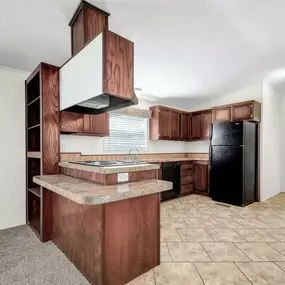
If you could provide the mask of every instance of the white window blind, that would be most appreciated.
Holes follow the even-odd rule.
[[[110,120],[109,125],[110,131],[110,135],[104,139],[104,150],[128,150],[132,148],[147,149],[147,119],[145,118],[125,115],[113,113],[110,113]]]

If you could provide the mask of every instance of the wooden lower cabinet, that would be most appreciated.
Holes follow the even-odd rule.
[[[203,162],[196,161],[198,162],[194,162],[193,170],[194,182],[194,190],[197,191],[207,193],[208,191],[208,181],[209,175],[208,166],[208,162],[202,161]]]
[[[193,193],[193,169],[192,171],[193,166],[193,162],[191,161],[187,161],[185,162],[181,162],[180,167],[180,195],[184,196],[185,195],[190,194],[192,191]]]

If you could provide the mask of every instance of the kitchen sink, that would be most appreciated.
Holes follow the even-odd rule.
[[[102,167],[108,167],[121,166],[136,165],[140,165],[149,164],[147,163],[142,161],[130,160],[109,160],[105,161],[87,161],[69,162],[75,164],[79,164],[91,166]]]

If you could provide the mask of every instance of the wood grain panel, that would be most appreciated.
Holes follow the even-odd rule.
[[[133,99],[134,95],[134,43],[110,31],[106,31],[104,34],[103,69],[103,87],[104,93],[111,94],[120,97],[129,99]]]
[[[91,132],[99,136],[109,136],[109,113],[105,113],[103,114],[95,115],[91,115]]]
[[[86,43],[90,41],[96,37],[106,29],[107,31],[108,29],[108,16],[97,10],[91,8],[87,6],[85,6],[84,8],[83,6],[84,14],[84,36],[85,40],[84,43]]]
[[[159,225],[160,221],[158,220],[159,194],[155,194],[127,200],[123,200],[118,203],[109,203],[105,205],[105,230],[104,243],[105,249],[104,268],[108,269],[104,271],[104,284],[109,285],[118,285],[125,284],[159,264],[158,256],[159,240]]]
[[[63,111],[61,113],[61,118],[60,131],[63,133],[81,133],[85,130],[83,129],[84,123],[84,116],[85,115],[76,113]]]
[[[42,92],[42,105],[43,103],[42,112],[42,148],[43,154],[42,153],[43,162],[42,160],[43,169],[42,174],[52,174],[59,173],[59,169],[58,165],[59,159],[59,97],[59,68],[55,66],[44,64],[42,64],[42,74],[41,78]]]
[[[81,9],[77,16],[77,17],[72,26],[71,33],[72,43],[71,41],[72,52],[72,56],[76,54],[78,52],[83,48],[85,43],[84,34],[84,18],[83,9]]]
[[[180,189],[182,195],[189,194],[194,191],[193,182],[192,184],[182,185]]]
[[[180,166],[180,170],[192,169],[193,167],[193,162],[181,162]]]
[[[97,205],[91,206],[78,204],[68,199],[54,193],[53,194],[53,241],[58,247],[72,262],[78,269],[88,280],[92,284],[103,285],[102,268],[103,249],[102,248],[104,222],[103,221],[103,205]]]
[[[142,171],[130,172],[129,175],[129,182],[142,181],[140,180],[156,179],[157,177],[157,171],[155,170],[145,170],[147,171]]]
[[[42,188],[41,193],[41,230],[42,242],[45,242],[51,240],[52,236],[52,192],[44,188]]]

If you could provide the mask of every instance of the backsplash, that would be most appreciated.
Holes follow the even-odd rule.
[[[61,153],[60,156],[60,161],[78,161],[83,160],[81,161],[92,160],[119,160],[124,159],[126,158],[126,154],[120,154],[94,155],[86,155],[79,153]],[[140,159],[141,160],[156,159],[160,160],[161,159],[168,158],[166,159],[173,158],[178,158],[176,159],[183,158],[195,159],[208,160],[209,158],[209,154],[207,153],[153,153],[145,154],[143,153],[139,155]]]

